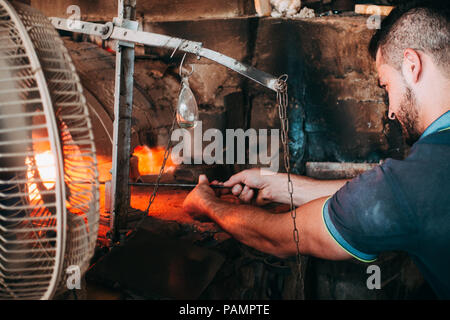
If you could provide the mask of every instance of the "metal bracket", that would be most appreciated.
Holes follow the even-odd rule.
[[[64,19],[55,17],[51,17],[50,20],[52,24],[56,29],[86,34],[96,36],[109,38],[114,28],[113,23],[109,22],[105,24],[101,24],[86,22],[79,21],[68,19]]]
[[[149,32],[138,31],[138,23],[134,21],[124,20],[121,26],[115,26],[110,21],[106,24],[99,24],[80,21],[73,22],[72,20],[53,17],[49,18],[56,29],[98,36],[105,40],[107,39],[118,40],[120,45],[127,46],[138,44],[155,47],[160,47],[194,54],[198,57],[203,57],[213,61],[222,65],[274,91],[277,91],[278,78],[220,53],[203,47],[203,43]]]
[[[113,23],[114,27],[111,33],[111,35],[114,31],[114,28],[118,27],[132,31],[137,31],[138,29],[139,24],[137,21],[133,21],[125,19],[120,19],[116,17],[116,18],[113,19]],[[131,42],[125,41],[118,41],[117,45],[120,46],[126,46],[132,48],[134,48],[135,44]]]
[[[106,23],[102,33],[103,33],[102,38],[104,40],[108,40],[110,37],[114,29],[114,24],[111,22],[107,22],[109,23]]]

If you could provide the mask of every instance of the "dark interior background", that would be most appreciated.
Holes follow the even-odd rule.
[[[305,162],[365,162],[376,163],[388,157],[401,158],[407,151],[397,123],[388,119],[384,91],[377,86],[377,76],[373,61],[366,49],[374,31],[367,27],[367,16],[357,15],[352,12],[355,1],[340,0],[330,1],[302,1],[302,4],[315,9],[317,14],[333,10],[342,10],[334,14],[308,19],[261,18],[256,16],[253,0],[212,1],[208,0],[182,0],[150,1],[138,0],[137,18],[143,30],[202,42],[204,47],[218,51],[276,76],[288,73],[290,100],[289,110],[292,163],[295,173],[305,173]],[[223,131],[234,128],[280,129],[274,93],[213,62],[188,56],[186,63],[195,65],[195,71],[189,82],[199,104],[203,129],[216,128]],[[178,67],[182,56],[179,52],[171,59],[171,51],[137,46],[133,118],[132,147],[144,144],[151,146],[164,145],[168,138],[168,129],[171,123],[171,108],[176,105],[179,89]],[[382,291],[368,291],[365,285],[367,265],[356,262],[333,262],[309,259],[305,296],[314,299],[395,299],[418,297],[424,281],[409,259],[403,255],[389,254],[378,260],[387,280]],[[105,49],[113,48],[112,44],[88,36],[65,34],[65,40],[86,92],[88,102],[106,122],[106,130],[112,133],[114,64],[113,54]],[[62,0],[27,0],[31,5],[41,10],[48,16],[69,17],[68,5],[80,5],[81,19],[86,21],[107,22],[116,16],[116,1]],[[286,286],[276,294],[268,295],[266,285],[255,291],[255,281],[260,281],[261,263],[254,267],[250,262],[245,270],[234,259],[229,269],[242,271],[242,279],[232,276],[237,298],[274,298],[284,299],[297,297],[296,286]],[[111,155],[111,147],[105,137],[105,128],[93,117],[98,149],[103,156]],[[282,273],[278,274],[272,268],[265,279],[275,288],[285,280]],[[230,290],[215,291],[214,285],[202,294],[204,298],[216,298]],[[250,165],[232,165],[226,171],[232,174]],[[382,0],[369,3],[396,4],[400,2]],[[244,291],[249,295],[240,296]]]

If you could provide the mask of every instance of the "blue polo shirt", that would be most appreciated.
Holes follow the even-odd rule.
[[[330,234],[341,247],[358,260],[369,262],[376,260],[378,254],[384,251],[405,251],[411,256],[439,298],[450,299],[450,111],[448,111],[428,127],[417,142],[413,145],[407,158],[403,160],[387,159],[382,165],[359,176],[349,182],[325,202],[323,209],[323,220]]]

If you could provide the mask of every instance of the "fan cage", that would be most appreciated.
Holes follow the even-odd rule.
[[[98,176],[95,145],[88,111],[80,82],[67,50],[58,34],[46,17],[36,10],[26,5],[0,0],[0,116],[0,299],[46,299],[67,288],[68,268],[76,266],[82,275],[87,269],[94,250],[98,231],[99,211]]]

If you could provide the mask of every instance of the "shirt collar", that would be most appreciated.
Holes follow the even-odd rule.
[[[434,133],[439,132],[446,129],[450,129],[450,111],[448,111],[445,113],[432,123],[424,132],[420,138],[421,139],[422,139],[427,136]]]

